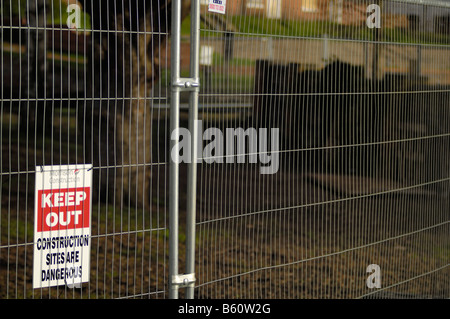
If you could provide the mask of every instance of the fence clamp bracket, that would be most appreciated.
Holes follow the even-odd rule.
[[[173,275],[172,278],[172,285],[177,286],[179,287],[177,288],[182,288],[187,287],[195,283],[196,280],[194,272],[190,274],[183,274]]]
[[[190,78],[180,78],[172,84],[173,87],[185,91],[194,91],[199,90],[200,84],[198,79]]]

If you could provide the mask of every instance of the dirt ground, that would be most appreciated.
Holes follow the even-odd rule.
[[[204,298],[449,298],[450,259],[448,180],[411,188],[390,181],[311,170],[306,165],[308,159],[286,155],[281,158],[279,173],[271,175],[259,175],[259,164],[199,164],[198,171],[196,246],[196,298]],[[33,246],[33,201],[34,181],[33,172],[2,177],[0,268],[0,298],[167,298],[168,260],[168,166],[163,164],[151,166],[152,176],[151,207],[146,210],[95,201],[92,214],[92,230],[90,280],[82,289],[70,289],[65,286],[32,290]],[[186,166],[182,164],[180,172],[180,272],[183,272],[185,244],[184,227],[186,195]],[[25,167],[26,159],[17,148],[2,144],[3,166],[17,158],[19,167]],[[367,288],[367,267],[373,263],[381,268],[381,289]],[[154,161],[163,163],[167,147],[164,134],[160,134],[160,153]]]

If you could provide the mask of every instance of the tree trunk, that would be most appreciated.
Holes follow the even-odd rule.
[[[119,204],[123,201],[124,205],[135,205],[139,207],[147,207],[151,201],[149,190],[151,178],[152,149],[152,126],[151,109],[153,105],[150,90],[159,77],[159,55],[169,35],[171,20],[171,0],[137,0],[95,1],[85,0],[84,9],[91,15],[93,28],[92,39],[93,50],[87,54],[90,58],[90,69],[93,73],[87,76],[92,84],[87,88],[91,90],[90,105],[87,105],[85,116],[80,116],[82,130],[85,134],[87,158],[92,160],[95,168],[93,184],[101,186],[98,194],[105,200]],[[183,1],[183,8],[188,8],[190,1]],[[183,10],[184,17],[189,10]]]

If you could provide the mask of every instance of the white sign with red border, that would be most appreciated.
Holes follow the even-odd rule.
[[[33,288],[40,288],[64,285],[71,287],[78,287],[83,283],[89,281],[90,269],[91,225],[92,195],[92,164],[78,165],[36,166],[35,199],[33,284]]]
[[[209,0],[208,9],[209,12],[213,12],[223,14],[225,14],[226,10],[226,0]]]

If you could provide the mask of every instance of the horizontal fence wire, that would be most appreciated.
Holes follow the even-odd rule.
[[[449,66],[450,33],[447,26],[450,13],[448,3],[401,1],[228,1],[225,16],[210,12],[205,5],[202,9],[202,86],[199,103],[205,106],[201,118],[204,134],[197,192],[196,298],[449,298],[449,234],[450,227],[448,208],[449,167],[447,149],[449,134],[448,115],[450,79]],[[260,149],[261,128],[279,130],[278,149],[272,142]],[[381,28],[369,28],[367,7],[372,4],[380,5]],[[278,160],[278,169],[272,174],[261,174],[261,168],[268,165],[267,156]],[[379,265],[380,287],[370,286],[371,265]],[[240,104],[247,108],[213,108],[220,103],[232,106]],[[243,151],[239,152],[238,142],[246,143]],[[231,127],[236,136],[226,134]]]

